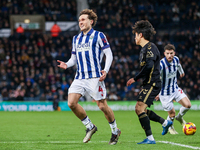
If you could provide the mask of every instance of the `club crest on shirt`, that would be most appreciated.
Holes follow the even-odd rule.
[[[151,48],[151,46],[147,48],[150,50]]]
[[[103,43],[107,43],[106,39],[104,38],[102,38]]]

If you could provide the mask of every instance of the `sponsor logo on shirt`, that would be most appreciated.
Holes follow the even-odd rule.
[[[176,76],[176,72],[170,72],[172,73],[168,73],[168,78],[172,78]]]
[[[77,51],[80,51],[78,52],[83,51],[89,51],[90,47],[90,42],[86,43],[78,44],[77,47]]]

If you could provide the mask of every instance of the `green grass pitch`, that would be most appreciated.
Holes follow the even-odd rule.
[[[81,142],[85,135],[85,127],[77,117],[71,112],[66,112],[63,111],[59,112],[0,112],[0,150],[167,150],[171,149],[176,150],[200,149],[200,111],[190,111],[183,117],[187,122],[191,122],[196,123],[197,131],[194,135],[190,136],[186,136],[182,131],[182,127],[178,121],[174,120],[174,126],[179,134],[177,135],[170,135],[169,133],[164,136],[161,135],[162,129],[161,125],[159,123],[151,122],[152,131],[157,144],[149,145],[137,145],[136,143],[142,141],[145,137],[145,133],[141,127],[137,117],[134,111],[115,111],[115,117],[117,121],[118,128],[120,128],[122,132],[117,145],[108,145],[109,140],[111,136],[111,130],[109,125],[102,112],[98,111],[88,111],[87,113],[93,123],[98,127],[98,131],[94,134],[90,142],[86,144]],[[156,111],[156,113],[165,118],[167,117],[167,113],[163,111]],[[162,141],[169,142],[174,142],[172,143],[165,143]]]

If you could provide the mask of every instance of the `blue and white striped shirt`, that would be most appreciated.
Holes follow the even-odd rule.
[[[174,57],[171,63],[168,62],[166,58],[166,57],[162,59],[161,58],[160,65],[160,70],[161,76],[162,86],[160,94],[163,95],[169,95],[173,93],[178,89],[177,80],[177,72],[178,70],[180,74],[183,74],[184,72],[177,56],[174,56]]]
[[[75,79],[84,79],[89,78],[100,77],[101,75],[101,65],[100,65],[104,54],[102,50],[107,49],[105,48],[110,48],[110,46],[107,40],[105,35],[101,32],[92,29],[85,35],[84,36],[83,32],[73,37],[73,39],[72,46],[73,46],[72,50],[72,54],[74,54],[76,55],[77,63],[77,71],[75,77]]]

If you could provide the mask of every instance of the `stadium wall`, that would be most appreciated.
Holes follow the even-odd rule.
[[[53,103],[51,102],[14,102],[10,101],[12,102],[0,102],[0,111],[54,111],[53,108]],[[127,111],[131,111],[135,110],[135,107],[136,101],[125,101],[127,102],[121,101],[116,102],[114,101],[108,101],[108,105],[113,109],[111,110],[119,111],[117,110]],[[98,107],[95,102],[79,102],[80,105],[87,111],[100,111]],[[62,112],[63,111],[71,111],[67,104],[67,102],[59,102],[59,106]],[[200,110],[200,101],[191,101],[192,105],[191,110]],[[154,110],[163,110],[162,106],[160,102],[154,102],[154,105],[151,106],[151,109]],[[174,103],[174,106],[175,110],[179,110],[181,106],[180,104],[176,103]]]

